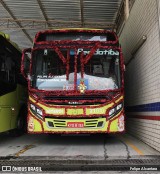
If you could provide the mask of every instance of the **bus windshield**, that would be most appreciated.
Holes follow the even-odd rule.
[[[90,51],[86,49],[77,49],[77,61],[74,50],[69,50],[70,55],[69,56],[69,60],[64,63],[58,55],[53,49],[41,49],[34,51],[32,58],[32,63],[31,86],[36,89],[43,90],[74,90],[76,85],[77,90],[79,85],[82,78],[86,86],[87,90],[112,90],[117,89],[121,87],[120,63],[119,52],[116,50],[97,49],[93,56],[86,62],[82,61],[81,55],[82,51],[85,57]],[[62,49],[61,51],[64,57],[67,59],[67,49]]]

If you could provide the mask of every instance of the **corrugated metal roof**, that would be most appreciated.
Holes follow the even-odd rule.
[[[0,30],[6,33],[11,35],[11,39],[17,43],[21,48],[32,47],[32,40],[36,33],[40,30],[51,28],[87,27],[94,28],[105,28],[114,27],[117,16],[117,13],[121,4],[123,0],[24,0],[0,0]]]
[[[105,22],[114,23],[116,18],[117,12],[120,5],[121,1],[115,0],[103,0],[96,2],[98,1],[90,0],[84,0],[84,16],[86,23],[87,21],[100,22]]]
[[[41,0],[42,4],[44,8],[45,13],[47,14],[49,20],[55,20],[76,21],[80,21],[80,1],[78,0],[47,0]]]
[[[6,10],[5,10],[1,4],[0,2],[0,18],[9,18],[10,17]]]
[[[4,2],[17,19],[21,18],[26,19],[43,19],[43,16],[37,3],[37,0],[4,0]]]

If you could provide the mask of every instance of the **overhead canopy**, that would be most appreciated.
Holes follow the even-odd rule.
[[[83,27],[88,28],[95,28],[114,29],[115,27],[118,12],[123,0],[13,0],[0,0],[0,15],[1,13],[0,22],[0,30],[10,35],[12,40],[18,44],[21,48],[32,47],[32,41],[36,33],[40,30],[50,29],[55,28],[79,28]]]

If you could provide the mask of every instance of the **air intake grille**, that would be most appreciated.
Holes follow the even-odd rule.
[[[68,123],[72,123],[72,122],[76,124],[77,123],[83,123],[84,127],[82,128],[102,128],[104,126],[105,120],[107,118],[96,118],[92,119],[88,118],[82,119],[62,119],[64,118],[59,119],[55,118],[57,119],[51,118],[46,118],[46,122],[47,126],[51,129],[56,128],[69,128],[67,127]]]

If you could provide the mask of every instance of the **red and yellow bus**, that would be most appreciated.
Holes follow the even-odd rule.
[[[123,75],[124,69],[124,65],[122,53],[117,36],[114,32],[105,30],[95,29],[56,29],[52,30],[42,31],[37,33],[34,40],[34,44],[32,49],[27,49],[23,51],[22,64],[21,71],[28,80],[29,99],[28,104],[28,132],[31,133],[111,133],[124,132],[125,128],[125,118],[123,102],[124,100],[124,79]],[[26,59],[26,54],[31,54],[29,69],[24,72]]]

